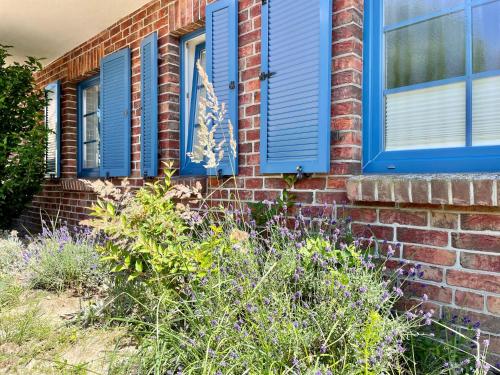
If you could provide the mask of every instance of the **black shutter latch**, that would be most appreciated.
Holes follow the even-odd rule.
[[[263,81],[270,78],[276,74],[276,72],[261,72],[259,76],[259,78],[262,82]]]
[[[302,166],[297,166],[296,170],[297,172],[296,177],[296,181],[300,181],[304,179],[304,178],[308,178],[311,177],[311,174],[307,173],[304,173],[303,168]]]
[[[229,89],[232,90],[234,90],[236,88],[236,84],[235,81],[231,81],[229,85]]]
[[[266,5],[267,4],[267,0],[262,0],[262,5]]]

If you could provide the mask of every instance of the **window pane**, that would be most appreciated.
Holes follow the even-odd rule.
[[[454,14],[441,17],[386,33],[386,88],[393,88],[465,75],[465,24],[464,11]]]
[[[195,109],[193,122],[194,124],[193,135],[193,139],[192,143],[193,147],[198,144],[199,140],[199,128],[198,124],[199,102],[199,98],[206,96],[205,88],[203,86],[201,77],[198,74],[198,79],[196,97]],[[206,64],[206,51],[202,50],[200,53],[200,63],[205,70]]]
[[[433,12],[463,4],[465,0],[385,0],[384,7],[385,24],[389,25],[410,19],[428,14]]]
[[[492,77],[490,78],[481,79],[473,81],[473,97],[472,101],[473,121],[473,127],[472,142],[474,146],[483,145],[500,145],[500,77]]]
[[[81,135],[82,139],[83,155],[83,168],[99,168],[99,117],[98,113],[99,103],[99,85],[93,85],[83,90],[82,97],[83,95],[82,112],[82,131]]]
[[[480,72],[500,69],[500,45],[499,41],[500,31],[500,1],[495,2],[473,8],[473,48],[474,72]]]
[[[466,100],[465,82],[453,84],[387,95],[386,100],[386,150],[402,150],[435,148],[458,147],[465,146]]]
[[[98,118],[96,114],[95,114],[88,116],[84,117],[84,132],[83,130],[84,138],[84,142],[93,141],[98,139]]]
[[[99,87],[100,86],[97,85],[90,87],[84,91],[84,115],[90,113],[96,112],[98,107],[99,93]]]
[[[99,155],[98,144],[97,142],[94,142],[90,143],[84,144],[83,156],[84,164],[84,168],[97,168],[99,165],[98,161],[99,159]]]

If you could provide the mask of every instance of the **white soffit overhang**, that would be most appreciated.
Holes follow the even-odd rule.
[[[42,64],[47,64],[104,30],[120,19],[133,12],[149,2],[151,0],[0,0],[0,44],[14,46],[10,51],[11,57],[8,61],[24,61],[26,56],[33,56],[45,59]]]

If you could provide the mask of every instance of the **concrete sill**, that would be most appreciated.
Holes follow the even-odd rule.
[[[444,174],[442,175],[378,175],[356,176],[350,178],[347,183],[347,189],[349,200],[356,202],[369,202],[402,203],[438,205],[500,207],[500,175],[484,174]]]

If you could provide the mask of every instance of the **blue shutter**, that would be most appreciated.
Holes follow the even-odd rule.
[[[60,153],[61,149],[60,144],[60,134],[61,130],[60,119],[60,82],[57,81],[50,84],[45,87],[46,97],[48,102],[45,108],[45,125],[49,131],[47,138],[46,158],[45,162],[46,172],[46,177],[51,178],[60,178]]]
[[[309,0],[306,5],[303,1],[278,0],[268,0],[262,11],[262,62],[261,87],[261,173],[296,173],[299,168],[305,173],[325,173],[329,171],[330,163],[330,108],[331,74],[332,0]]]
[[[224,147],[224,156],[217,170],[209,170],[208,174],[231,175],[238,173],[238,158],[234,156],[231,150],[227,118],[230,119],[234,130],[234,140],[238,145],[238,5],[237,0],[220,0],[206,6],[207,58],[207,63],[206,67],[209,78],[213,85],[220,103],[226,103],[228,114],[226,121],[217,130],[215,134],[216,141],[226,140]]]
[[[130,176],[131,152],[131,115],[130,50],[126,48],[105,57],[101,61],[101,69],[100,73],[101,87],[101,103],[100,142],[101,154],[100,175],[107,178],[111,177]]]
[[[153,177],[157,176],[158,170],[158,62],[157,35],[155,31],[141,42],[141,173],[143,177]]]

